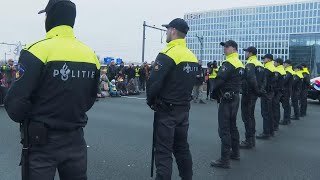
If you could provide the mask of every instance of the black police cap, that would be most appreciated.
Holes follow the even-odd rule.
[[[238,45],[235,41],[231,40],[229,40],[225,42],[220,42],[220,45],[225,47],[229,47],[230,46],[238,50]]]
[[[292,64],[291,60],[286,60],[284,63],[291,65]]]
[[[303,70],[303,67],[300,65],[298,65],[294,68],[296,69]]]
[[[273,60],[273,55],[271,54],[266,54],[266,55],[262,57],[262,59],[266,59],[267,58],[271,60]]]
[[[283,65],[283,59],[279,58],[278,58],[274,61],[280,64],[281,65]]]
[[[169,28],[171,28],[169,27],[174,28],[181,32],[185,34],[187,34],[189,30],[189,27],[186,21],[180,18],[177,18],[173,20],[168,24],[161,25],[164,27]]]
[[[308,66],[304,63],[302,63],[301,65],[302,67],[306,67]]]
[[[38,14],[47,13],[51,10],[54,6],[55,5],[58,3],[63,2],[68,2],[74,4],[74,3],[69,0],[49,0],[49,1],[45,9],[38,12]]]
[[[257,49],[255,47],[251,46],[245,49],[242,50],[248,52],[249,52],[255,55],[257,55]]]

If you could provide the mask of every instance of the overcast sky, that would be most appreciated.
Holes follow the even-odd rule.
[[[138,0],[134,1],[130,0],[125,1],[117,0],[73,0],[77,6],[77,18],[75,28],[76,37],[91,47],[96,53],[102,57],[107,56],[120,57],[127,61],[141,62],[142,38],[142,25],[144,20],[150,25],[155,25],[159,27],[177,17],[183,18],[184,13],[210,10],[271,4],[275,4],[305,1],[303,0],[206,0]],[[15,43],[20,41],[24,44],[28,44],[44,38],[45,34],[44,22],[45,20],[45,14],[39,15],[36,13],[47,5],[48,0],[0,0],[0,21],[1,25],[0,32],[0,42],[4,42]],[[146,60],[149,62],[155,59],[156,55],[165,45],[165,35],[161,45],[161,33],[158,31],[147,29],[146,52]],[[4,59],[4,51],[8,52],[11,49],[0,44],[0,59]]]

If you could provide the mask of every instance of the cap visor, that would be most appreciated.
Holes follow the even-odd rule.
[[[225,46],[227,44],[224,42],[220,42],[221,47],[222,46]]]
[[[44,10],[42,10],[37,13],[40,14],[47,12]]]
[[[162,25],[162,27],[168,28],[169,26],[169,24],[166,24]]]
[[[248,49],[243,49],[243,51],[248,51]]]

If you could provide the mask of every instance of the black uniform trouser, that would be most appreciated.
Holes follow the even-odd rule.
[[[4,104],[4,99],[6,95],[7,89],[8,88],[0,86],[0,104]]]
[[[290,100],[290,95],[289,90],[285,90],[285,92],[281,98],[280,100],[282,104],[283,110],[284,108],[283,117],[283,121],[286,122],[290,122],[291,111]]]
[[[255,137],[256,130],[255,128],[256,124],[255,117],[254,115],[256,102],[258,98],[256,95],[250,94],[244,94],[242,95],[241,104],[241,111],[242,119],[244,123],[246,132],[245,135],[247,141],[250,137],[251,138]]]
[[[300,101],[300,114],[301,116],[305,116],[306,115],[307,107],[307,98],[308,90],[307,88],[303,88],[301,92],[300,97],[301,98]]]
[[[183,112],[175,110],[168,112],[155,112],[155,119],[156,123],[155,127],[156,131],[155,148],[155,164],[157,169],[156,172],[156,180],[170,180],[172,173],[172,153],[174,154],[179,171],[179,174],[182,180],[191,180],[193,173],[192,168],[192,164],[193,164],[188,142],[189,112]]]
[[[210,97],[212,100],[213,97],[213,93],[212,95],[213,90],[214,86],[213,88],[215,81],[214,77],[213,79],[212,77],[210,80],[209,78],[210,84]]]
[[[210,79],[208,79],[207,84],[207,98],[208,98],[210,94],[211,96],[211,86]]]
[[[272,100],[273,116],[273,126],[274,128],[278,128],[279,126],[279,124],[281,116],[280,105],[280,101],[282,97],[282,95],[283,95],[281,91],[275,91],[275,92],[274,96]]]
[[[29,168],[30,180],[53,180],[57,169],[59,174],[60,180],[87,180],[87,146],[84,137],[83,128],[77,130],[69,132],[62,132],[54,131],[56,132],[49,131],[48,136],[48,143],[45,145],[32,145],[29,151]]]
[[[235,94],[237,95],[234,95],[232,100],[230,100],[222,99],[220,105],[219,104],[218,116],[219,130],[218,128],[219,135],[221,139],[221,159],[227,161],[230,159],[230,150],[232,150],[232,153],[237,154],[239,153],[239,133],[236,122],[237,118],[237,114],[239,107],[239,103],[240,99],[239,94]]]
[[[263,133],[269,135],[271,135],[272,134],[274,129],[272,128],[274,127],[273,122],[274,122],[273,119],[272,102],[272,100],[274,96],[274,92],[267,92],[267,94],[263,97],[261,97],[261,114],[263,118]]]
[[[145,91],[146,85],[146,79],[145,78],[141,78],[140,76],[139,81],[139,90],[141,91]]]
[[[292,96],[292,100],[291,98],[292,102],[292,105],[294,110],[294,114],[295,118],[299,118],[300,116],[299,102],[300,96],[300,91],[298,90],[294,90]]]

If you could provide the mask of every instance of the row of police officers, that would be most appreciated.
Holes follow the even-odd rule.
[[[38,13],[46,13],[45,28],[47,33],[46,38],[26,47],[21,53],[19,61],[21,73],[11,86],[5,99],[5,108],[11,119],[21,124],[23,148],[22,159],[22,179],[27,180],[53,180],[57,169],[61,180],[87,180],[87,147],[84,137],[83,129],[89,121],[86,113],[95,103],[100,72],[100,64],[94,52],[88,47],[75,38],[73,29],[76,16],[76,5],[69,0],[50,0],[44,10]],[[289,99],[291,94],[296,119],[306,114],[306,99],[301,100],[301,106],[299,110],[299,94],[306,98],[305,83],[307,79],[307,69],[297,68],[297,72],[292,71],[291,62],[286,61],[286,73],[282,67],[282,61],[277,61],[279,68],[274,67],[272,55],[266,55],[264,67],[256,58],[257,50],[252,47],[245,50],[248,60],[245,67],[237,56],[238,45],[233,40],[221,43],[224,48],[226,58],[219,70],[215,69],[212,73],[210,82],[215,98],[220,100],[218,116],[219,126],[219,134],[222,142],[220,159],[212,162],[212,166],[230,168],[230,159],[240,160],[239,147],[250,148],[254,146],[255,127],[254,108],[258,97],[262,97],[262,113],[264,120],[264,132],[257,137],[266,139],[273,135],[279,123],[279,111],[275,111],[280,100],[286,108],[283,124],[290,123],[290,108]],[[189,29],[188,24],[182,19],[178,18],[163,26],[167,28],[167,47],[158,55],[147,83],[147,103],[154,112],[154,122],[153,151],[155,155],[156,175],[156,180],[170,180],[172,172],[172,153],[175,157],[181,179],[186,180],[191,180],[193,175],[193,164],[188,142],[189,116],[191,94],[199,68],[197,57],[187,47],[185,38]],[[236,120],[237,113],[240,103],[240,91],[243,85],[244,95],[242,99],[244,119],[246,130],[246,140],[240,144]],[[293,93],[283,93],[287,90]],[[290,84],[293,88],[285,85]]]
[[[263,57],[264,65],[257,59],[257,49],[254,47],[249,47],[245,49],[246,65],[244,66],[238,58],[238,46],[235,41],[229,40],[230,41],[220,43],[224,48],[226,59],[218,70],[218,74],[213,83],[212,89],[213,97],[219,100],[220,104],[218,113],[219,131],[219,135],[221,139],[221,158],[211,162],[211,167],[230,168],[230,159],[235,160],[240,160],[240,149],[250,149],[256,146],[255,139],[268,139],[274,136],[275,132],[279,130],[279,125],[286,125],[290,124],[292,119],[297,121],[301,117],[306,116],[307,106],[307,93],[310,82],[310,74],[305,64],[300,65],[293,68],[290,60],[283,61],[281,58],[274,59],[272,54],[267,54]],[[261,98],[261,113],[263,120],[263,132],[257,135],[256,134],[255,108],[258,98]],[[239,133],[237,127],[236,120],[238,109],[241,103],[241,113],[245,128],[245,140],[239,143]],[[280,102],[284,110],[283,114],[283,118],[281,121],[280,108]],[[294,110],[294,116],[291,117],[291,103]],[[239,92],[243,92],[240,104]]]

